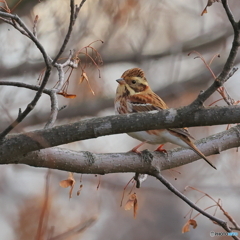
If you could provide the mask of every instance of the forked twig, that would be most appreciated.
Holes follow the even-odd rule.
[[[157,178],[163,184],[172,192],[181,199],[185,202],[191,207],[203,215],[219,225],[226,231],[229,232],[231,232],[231,227],[230,229],[226,222],[226,221],[223,220],[211,215],[204,211],[196,205],[184,195],[180,192],[169,182],[158,172],[156,172],[152,174],[151,175]],[[235,236],[233,236],[233,239],[238,240],[239,240],[239,238]]]

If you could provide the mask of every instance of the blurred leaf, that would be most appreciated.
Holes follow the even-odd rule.
[[[194,226],[193,227],[194,230],[197,226],[197,222],[193,219],[189,219],[191,220],[188,220],[186,224],[184,225],[182,229],[182,233],[189,232],[190,230],[190,225]]]
[[[133,207],[134,213],[134,218],[136,218],[136,216],[138,208],[137,196],[136,193],[134,193],[130,195],[128,200],[125,205],[124,209],[127,210],[131,210]]]
[[[203,11],[202,10],[201,16],[203,16],[206,12],[207,14],[207,7],[211,6],[214,2],[220,2],[220,0],[208,0],[207,4]]]
[[[88,76],[87,76],[86,72],[83,71],[79,81],[80,85],[85,79],[87,82],[89,87],[92,94],[95,95],[95,94],[92,88],[91,87],[90,83],[89,82]]]
[[[57,94],[64,96],[65,98],[69,98],[72,99],[76,98],[76,95],[74,94],[69,94],[65,92],[60,92]]]
[[[75,183],[75,179],[73,177],[73,173],[70,172],[69,175],[68,179],[60,181],[59,185],[64,188],[70,187],[69,196],[70,199],[72,196],[73,186],[74,188]]]

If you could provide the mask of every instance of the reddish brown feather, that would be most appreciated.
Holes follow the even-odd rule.
[[[127,70],[122,74],[121,78],[122,77],[123,79],[127,78],[136,77],[144,78],[145,76],[145,75],[142,69],[138,68],[135,68]]]
[[[156,110],[166,109],[168,108],[164,101],[150,89],[148,89],[148,90],[142,93],[129,96],[128,98],[133,105],[137,107],[137,103],[138,105],[142,104],[141,106],[141,111],[138,112],[140,112]],[[143,104],[146,104],[146,108],[144,110],[144,106]],[[135,109],[137,112],[137,108]],[[151,106],[152,104],[152,108]]]

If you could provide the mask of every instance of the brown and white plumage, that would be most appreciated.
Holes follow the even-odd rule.
[[[143,71],[139,68],[134,68],[128,70],[124,72],[120,79],[116,80],[119,84],[116,92],[115,105],[115,110],[116,114],[121,114],[141,112],[157,110],[160,111],[163,109],[168,109],[168,107],[162,99],[158,95],[153,92],[148,84],[147,80]],[[170,129],[162,129],[145,131],[133,132],[127,134],[132,137],[137,139],[143,142],[147,142],[151,144],[162,144],[168,142],[187,148],[191,149],[205,160],[209,164],[216,169],[216,168],[212,163],[207,160],[206,156],[202,153],[200,151],[191,140],[193,138],[186,129],[182,128],[172,128]]]

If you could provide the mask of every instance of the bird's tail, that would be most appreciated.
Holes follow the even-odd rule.
[[[191,142],[186,142],[191,148],[194,152],[204,159],[210,166],[217,170],[217,169],[206,157],[196,146],[194,146],[196,145]]]

